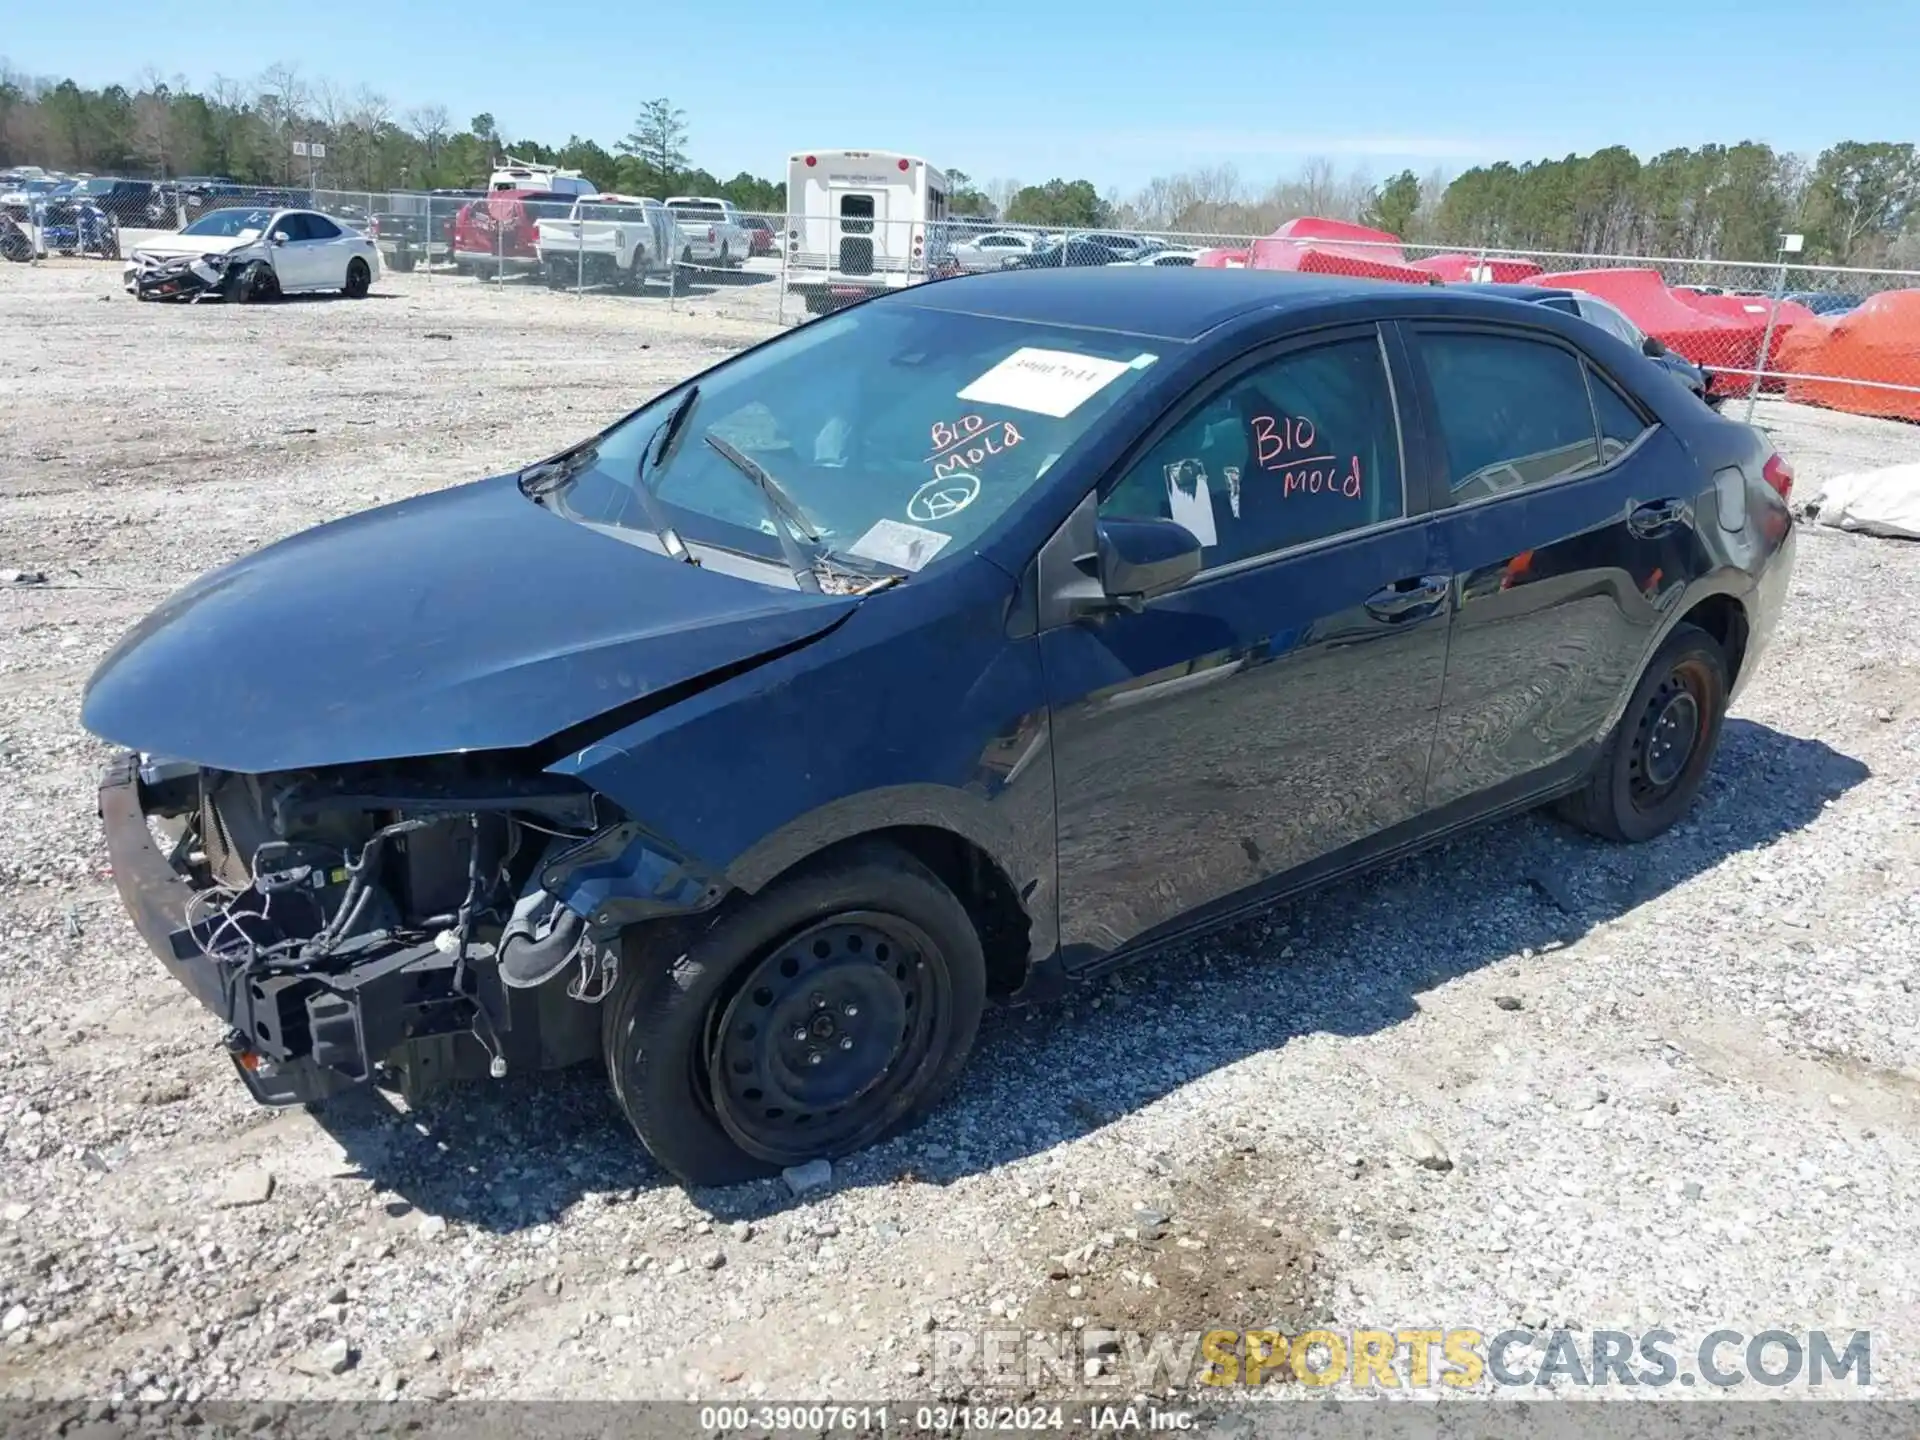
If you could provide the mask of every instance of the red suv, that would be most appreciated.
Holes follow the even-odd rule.
[[[539,269],[537,219],[565,217],[578,197],[547,190],[500,190],[462,206],[454,216],[451,232],[453,256],[460,271],[485,277],[507,271],[528,271]]]

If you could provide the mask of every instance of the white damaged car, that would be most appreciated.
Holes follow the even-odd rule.
[[[285,294],[339,292],[350,298],[365,297],[379,272],[379,254],[374,240],[322,214],[308,210],[233,207],[208,212],[176,234],[157,237],[132,252],[124,274],[126,289],[138,299],[266,301]]]

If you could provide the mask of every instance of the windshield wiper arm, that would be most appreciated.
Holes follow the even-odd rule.
[[[804,509],[766,468],[714,432],[710,431],[705,436],[706,443],[761,489],[771,504],[811,543],[818,544],[821,539],[818,527]]]
[[[655,451],[651,468],[655,468],[664,463],[675,446],[681,430],[700,396],[700,387],[696,384],[688,387],[687,391],[664,422],[658,434],[657,448],[650,442],[649,449]],[[644,453],[641,461],[645,465]]]
[[[693,385],[643,449],[636,464],[633,487],[637,499],[669,558],[697,566],[701,562],[690,553],[653,491],[649,472],[663,462],[699,395],[699,386]],[[648,462],[649,453],[654,456],[652,466]]]
[[[822,588],[817,570],[824,548],[818,529],[803,510],[765,468],[710,430],[705,436],[706,443],[751,481],[763,497],[783,556],[800,588],[822,594]],[[817,548],[811,557],[800,549],[792,536],[795,530]]]

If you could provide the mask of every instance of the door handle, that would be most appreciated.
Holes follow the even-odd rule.
[[[1376,592],[1365,601],[1365,608],[1377,619],[1394,622],[1431,610],[1446,599],[1450,585],[1448,576],[1419,576],[1401,580]]]
[[[1630,532],[1639,537],[1649,538],[1663,533],[1681,522],[1686,514],[1685,502],[1676,498],[1666,498],[1639,505],[1630,512],[1627,523]]]

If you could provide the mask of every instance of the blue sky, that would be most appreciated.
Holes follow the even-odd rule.
[[[1401,168],[1458,170],[1485,159],[1556,156],[1622,142],[1645,155],[1673,145],[1750,138],[1809,153],[1836,139],[1920,139],[1913,75],[1920,58],[1920,5],[1907,0],[1698,4],[1675,0],[1611,0],[1597,4],[1380,0],[1310,4],[1232,0],[908,0],[808,0],[801,4],[580,0],[404,0],[389,6],[208,5],[205,0],[95,0],[73,6],[18,0],[0,31],[0,52],[17,69],[95,84],[133,80],[151,66],[202,84],[215,74],[247,79],[280,60],[347,86],[370,85],[401,109],[444,103],[457,123],[491,110],[505,133],[561,144],[573,132],[610,144],[626,133],[641,100],[664,94],[688,112],[691,158],[724,177],[743,169],[777,178],[792,149],[865,146],[912,152],[976,178],[1077,176],[1129,190],[1157,174],[1224,161],[1255,185],[1292,172],[1310,155],[1383,176]]]

